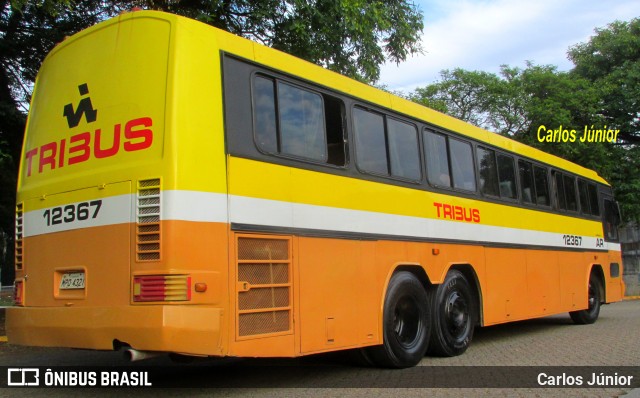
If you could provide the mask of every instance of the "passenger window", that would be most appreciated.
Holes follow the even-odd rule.
[[[424,152],[426,157],[427,167],[428,182],[435,186],[446,187],[452,187],[449,167],[449,163],[446,136],[427,130],[423,133],[424,143]]]
[[[420,156],[416,126],[396,120],[391,118],[387,118],[389,154],[391,165],[391,174],[395,176],[401,177],[413,180],[421,180]]]
[[[353,114],[354,126],[356,141],[356,154],[358,166],[363,171],[380,174],[387,174],[388,170],[384,126],[384,117],[380,114],[367,111],[356,107]]]
[[[287,154],[324,162],[327,158],[324,124],[322,96],[285,83],[278,83],[278,108],[280,119],[281,152]]]
[[[344,136],[344,106],[339,99],[303,88],[269,77],[257,75],[253,81],[254,121],[254,133],[257,146],[264,152],[271,154],[282,154],[309,160],[343,166],[346,162],[346,152]]]
[[[521,160],[518,161],[520,184],[522,196],[523,203],[536,204],[536,196],[535,189],[533,181],[533,168],[531,163]]]
[[[517,192],[515,178],[515,166],[513,157],[501,154],[497,154],[497,159],[499,182],[499,186],[500,196],[503,198],[517,199]]]
[[[358,108],[354,108],[353,116],[356,141],[356,154],[358,166],[362,171],[390,176],[399,177],[417,181],[421,179],[421,168],[417,129],[414,125],[394,119],[383,114]]]
[[[556,202],[559,210],[566,210],[566,200],[564,186],[563,177],[561,173],[555,172],[554,171],[555,179]]]
[[[543,167],[534,166],[534,175],[536,202],[539,205],[550,206],[549,186],[547,169]]]
[[[472,146],[468,143],[454,138],[449,138],[449,145],[451,161],[451,168],[453,176],[453,184],[455,188],[470,191],[475,191],[476,187],[475,172],[473,164]]]
[[[255,132],[257,144],[259,148],[268,153],[278,153],[275,91],[274,80],[259,76],[254,79],[254,104]]]
[[[563,175],[566,201],[567,206],[567,210],[574,211],[578,211],[577,203],[576,186],[575,182],[575,178],[567,175]]]
[[[595,184],[588,183],[588,190],[590,205],[591,214],[595,216],[599,216],[600,214],[598,195],[597,188]]]
[[[495,152],[493,150],[484,148],[479,146],[477,149],[479,169],[480,185],[481,192],[486,195],[497,196],[500,194],[499,189]]]
[[[584,180],[578,179],[578,191],[581,210],[583,214],[591,214],[590,205],[588,194],[587,184]]]

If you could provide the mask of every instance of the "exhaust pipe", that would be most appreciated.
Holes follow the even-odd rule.
[[[148,359],[160,356],[167,354],[166,352],[154,351],[141,351],[129,348],[124,351],[125,358],[132,362],[137,361]]]

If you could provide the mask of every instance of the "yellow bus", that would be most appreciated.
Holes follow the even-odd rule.
[[[595,172],[360,83],[304,61],[189,19],[160,12],[136,11],[102,22],[63,41],[46,58],[35,82],[22,155],[16,212],[16,305],[7,312],[7,335],[12,344],[171,353],[197,356],[292,357],[338,350],[359,349],[378,366],[403,367],[416,365],[426,353],[448,356],[462,354],[470,344],[476,327],[569,312],[576,323],[594,323],[602,304],[617,301],[624,295],[620,249],[616,229],[620,216],[609,185]]]

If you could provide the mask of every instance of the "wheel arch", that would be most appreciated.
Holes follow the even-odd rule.
[[[592,264],[591,268],[590,266],[589,279],[594,274],[599,280],[598,287],[600,291],[601,296],[601,302],[606,302],[606,281],[603,269],[601,264]]]
[[[382,329],[384,314],[384,306],[389,285],[391,279],[396,273],[404,271],[411,273],[421,282],[426,291],[428,287],[432,285],[432,283],[426,271],[422,265],[418,263],[404,262],[398,262],[390,268],[381,287],[382,289],[380,297],[378,312],[379,323],[379,335],[382,336]]]
[[[452,264],[447,270],[445,274],[452,270],[456,270],[461,272],[470,285],[474,296],[474,302],[476,306],[476,314],[478,315],[478,319],[476,319],[476,324],[481,326],[484,324],[483,307],[483,297],[480,283],[476,272],[472,265],[464,263],[462,264]]]

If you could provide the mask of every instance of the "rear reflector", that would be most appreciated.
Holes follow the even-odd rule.
[[[191,277],[187,275],[147,275],[143,276],[135,276],[133,283],[133,302],[150,302],[154,301],[158,302],[173,301],[187,301],[191,300]]]

